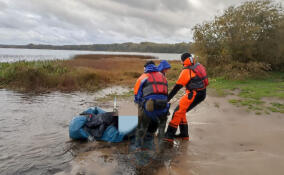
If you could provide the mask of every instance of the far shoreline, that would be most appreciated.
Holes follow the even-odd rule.
[[[154,58],[152,59],[167,60],[179,60],[180,56],[180,54],[176,53],[167,53],[135,52],[121,52],[99,51],[95,51],[73,50],[61,50],[39,49],[33,49],[11,48],[0,48],[0,62],[8,62],[10,63],[18,61],[24,61],[57,60],[64,60],[71,59],[78,55],[116,55],[127,56],[148,57],[146,56]]]

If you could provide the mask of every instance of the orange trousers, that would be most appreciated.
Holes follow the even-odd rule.
[[[189,109],[194,100],[195,100],[197,92],[195,91],[191,91],[193,92],[186,92],[186,94],[180,99],[179,104],[176,108],[173,114],[172,119],[169,124],[171,126],[175,128],[176,128],[180,125],[178,124],[187,124],[186,113]]]

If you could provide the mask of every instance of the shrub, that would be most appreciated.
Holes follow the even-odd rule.
[[[280,4],[276,4],[269,0],[258,0],[254,1],[248,1],[237,7],[230,7],[220,16],[216,16],[215,20],[196,25],[193,29],[195,42],[191,48],[193,52],[201,57],[201,62],[208,66],[208,72],[215,74],[223,74],[227,71],[232,74],[254,75],[256,73],[270,70],[283,71],[284,69],[284,20],[283,9]]]

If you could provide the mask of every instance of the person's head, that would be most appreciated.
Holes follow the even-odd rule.
[[[182,64],[187,66],[194,65],[196,61],[193,55],[187,52],[186,52],[182,54],[181,57]]]
[[[148,61],[144,64],[144,68],[151,64],[155,65],[154,61]]]
[[[152,71],[153,70],[157,71],[157,69],[154,62],[152,61],[147,61],[144,65],[144,72],[147,72],[151,70]]]
[[[164,74],[171,68],[171,66],[166,60],[162,60],[158,66],[158,70]]]

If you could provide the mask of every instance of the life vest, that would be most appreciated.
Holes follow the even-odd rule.
[[[143,97],[145,97],[149,95],[157,94],[168,95],[168,86],[167,81],[165,77],[162,73],[158,72],[149,72],[151,73],[147,73],[148,78],[146,82],[143,87]]]
[[[185,67],[185,69],[189,69],[195,73],[196,75],[196,76],[190,79],[191,80],[187,83],[186,88],[188,90],[198,90],[205,89],[209,84],[208,78],[207,76],[205,67],[199,63],[197,63],[191,66]],[[190,76],[191,76],[191,72],[190,72]]]

